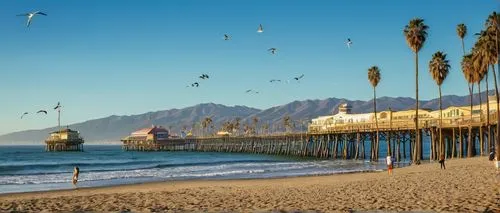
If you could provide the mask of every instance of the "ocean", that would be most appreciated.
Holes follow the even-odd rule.
[[[322,160],[307,158],[236,153],[194,152],[128,152],[122,151],[120,145],[84,145],[85,152],[44,152],[44,146],[0,146],[0,193],[38,191],[73,188],[71,181],[73,167],[77,165],[80,169],[78,187],[92,187],[160,181],[199,179],[233,179],[268,178],[346,173],[375,171],[385,169],[384,158],[375,163],[364,160],[342,160],[334,159]],[[381,143],[381,150],[383,153],[383,147]]]

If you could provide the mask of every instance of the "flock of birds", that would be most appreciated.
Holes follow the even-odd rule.
[[[43,109],[38,111],[34,114],[38,114],[42,113],[46,115],[48,114],[48,111]],[[62,106],[61,107],[60,102],[58,102],[56,106],[52,109],[56,110],[60,109]],[[21,115],[21,119],[27,115],[29,115],[29,112],[25,112]]]
[[[47,16],[47,14],[43,12],[39,11],[35,11],[33,12],[29,12],[24,14],[20,14],[16,16],[23,16],[27,17],[26,27],[29,28],[34,17],[39,15],[46,16]],[[267,50],[273,55],[277,54],[278,49],[274,47],[272,47]],[[202,80],[207,80],[210,78],[208,74],[203,74],[198,77],[198,78]],[[256,90],[252,89],[249,89],[244,92],[250,94],[258,94],[260,93]],[[353,43],[351,39],[349,38],[348,37],[345,43],[350,50],[350,48]],[[198,87],[200,86],[200,82],[195,82],[185,87]],[[262,24],[259,24],[258,28],[257,29],[257,33],[263,33],[264,31]],[[231,40],[231,36],[228,34],[224,34],[223,40],[227,41]],[[280,79],[272,79],[268,82],[273,83],[280,83],[283,81]],[[292,80],[298,81],[304,77],[304,73],[302,75],[292,78]],[[47,110],[39,110],[36,114],[42,113],[47,114]],[[60,109],[61,106],[59,102],[55,108],[54,106],[54,110]],[[25,116],[29,114],[28,112],[24,112],[21,116],[21,119]],[[286,80],[285,83],[290,83],[290,80]]]
[[[277,54],[278,49],[274,47],[272,47],[267,50],[273,55]],[[348,37],[345,43],[347,45],[348,49],[350,49],[352,44],[353,44],[352,40]],[[253,89],[249,89],[244,92],[246,93],[255,94],[259,94],[259,92]],[[231,40],[232,36],[228,34],[224,34],[223,38],[226,42],[227,41]],[[200,86],[200,82],[195,82],[185,87],[198,87]],[[264,31],[262,24],[259,24],[257,31],[259,33],[263,33]],[[280,79],[272,79],[268,82],[273,83],[280,83],[283,81]],[[304,77],[304,73],[302,75],[292,78],[293,80],[298,81]],[[200,78],[204,80],[209,78],[210,77],[206,74],[202,74],[199,78]],[[290,83],[290,80],[286,80],[285,83]]]

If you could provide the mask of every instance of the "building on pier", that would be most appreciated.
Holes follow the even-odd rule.
[[[357,125],[360,127],[365,124],[369,125],[375,123],[375,118],[374,113],[351,113],[352,108],[349,104],[345,103],[339,106],[337,114],[333,115],[320,116],[311,120],[311,121],[307,130],[316,132],[321,131],[328,131],[338,127]],[[450,106],[442,110],[443,125],[446,124],[450,125],[467,124],[469,121],[472,112],[473,122],[486,121],[487,109],[487,104],[485,100],[484,103],[480,105],[474,105],[471,113],[470,106]],[[415,120],[415,110],[409,109],[410,110],[395,111],[387,110],[377,112],[377,120],[379,125],[387,124],[390,127],[389,123],[399,126],[404,126],[413,125]],[[422,127],[428,127],[437,125],[440,113],[440,110],[423,109],[419,109],[419,122]],[[496,113],[496,107],[497,105],[495,96],[490,96],[488,104],[490,117]]]
[[[82,137],[80,135],[78,131],[75,131],[68,128],[67,128],[56,131],[52,132],[51,132],[49,136],[45,141],[46,145],[46,151],[83,151],[83,145],[84,141]]]
[[[123,142],[123,149],[128,150],[153,150],[162,149],[164,146],[169,145],[169,141],[176,141],[171,139],[168,131],[164,127],[158,126],[154,126],[147,128],[141,129],[131,133],[130,135],[120,140]]]

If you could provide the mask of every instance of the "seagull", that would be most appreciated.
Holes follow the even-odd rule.
[[[281,80],[277,79],[273,79],[269,81],[272,83],[277,82],[281,82]]]
[[[60,102],[58,102],[56,106],[55,105],[54,110],[62,108],[61,107]]]
[[[224,34],[224,40],[227,40],[225,41],[230,40],[230,36],[228,34]]]
[[[294,77],[294,79],[298,81],[300,79],[304,77],[304,74],[302,74],[302,75],[298,77]]]
[[[37,113],[42,113],[47,114],[47,111],[45,110],[40,110],[36,113],[39,114]]]
[[[273,47],[273,48],[268,49],[268,51],[269,51],[274,55],[276,53],[277,49]]]
[[[251,89],[245,91],[246,93],[250,93],[259,94],[259,92]]]
[[[34,16],[37,15],[42,15],[47,16],[47,14],[39,11],[35,11],[37,12],[32,12],[24,14],[20,14],[16,16],[27,16],[28,18],[27,22],[26,27],[29,27]]]
[[[203,75],[199,76],[199,78],[204,79],[209,79],[209,76],[206,74],[201,74]]]
[[[26,115],[30,114],[28,112],[24,112],[21,116],[21,119]]]
[[[199,83],[197,82],[194,83],[190,86],[195,87],[199,87]]]
[[[348,38],[346,43],[349,49],[350,49],[350,47],[352,44],[352,42],[350,38]]]
[[[257,31],[258,33],[262,33],[263,32],[263,28],[262,24],[259,24],[258,30]]]

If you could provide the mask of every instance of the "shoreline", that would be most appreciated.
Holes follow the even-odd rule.
[[[355,173],[330,175],[264,179],[210,180],[191,180],[158,182],[113,186],[81,188],[74,190],[61,190],[38,192],[28,192],[5,194],[0,195],[0,211],[125,211],[207,211],[211,212],[232,211],[236,212],[314,210],[325,212],[345,211],[350,209],[357,210],[410,211],[408,210],[451,212],[482,212],[486,210],[500,211],[500,183],[500,173],[486,157],[447,160],[447,170],[439,170],[439,163],[431,163],[394,169],[394,176],[388,176],[386,172]]]
[[[97,190],[101,189],[106,190],[111,190],[114,188],[118,188],[130,186],[132,187],[137,186],[143,186],[150,187],[147,185],[151,185],[178,184],[190,184],[198,182],[220,182],[243,181],[258,181],[273,180],[296,179],[314,177],[325,177],[323,176],[331,177],[336,176],[357,174],[386,172],[388,170],[384,169],[385,170],[374,170],[356,171],[340,172],[332,174],[312,174],[308,175],[288,176],[283,177],[281,176],[273,177],[251,178],[215,178],[195,179],[173,180],[165,180],[151,181],[140,183],[127,183],[111,185],[82,187],[70,189],[54,189],[34,191],[3,193],[0,192],[0,200],[4,197],[14,196],[26,194],[41,193],[61,193],[74,191],[93,190]]]

